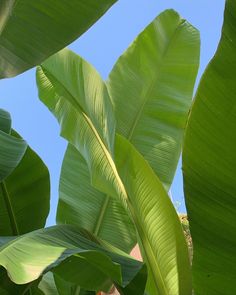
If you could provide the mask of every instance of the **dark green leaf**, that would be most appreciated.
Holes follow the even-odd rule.
[[[185,196],[186,200],[191,232],[193,240],[193,278],[195,295],[229,295],[236,294],[236,251],[236,200],[235,196],[236,188],[236,114],[236,102],[235,98],[236,90],[236,0],[227,0],[226,5],[222,35],[218,50],[206,70],[200,83],[188,123],[183,150],[183,161]]]
[[[54,53],[63,48],[81,35],[95,22],[99,19],[116,0],[101,0],[97,1],[91,0],[42,0],[38,1],[26,0],[1,0],[0,5],[0,78],[11,77],[16,75],[40,63],[45,59]]]
[[[26,150],[27,146],[26,142],[25,141],[10,134],[11,128],[11,121],[10,114],[5,111],[1,109],[0,110],[0,182],[1,182],[8,176],[9,176],[19,163],[21,160]]]
[[[49,210],[50,190],[50,183],[48,169],[42,161],[32,149],[28,146],[23,158],[15,169],[0,185],[0,235],[5,236],[23,234],[39,228],[44,227]],[[20,136],[15,132],[13,132],[14,138]]]

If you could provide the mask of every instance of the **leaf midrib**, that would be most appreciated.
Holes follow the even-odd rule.
[[[131,140],[135,129],[138,123],[138,122],[142,115],[144,109],[149,99],[150,94],[152,91],[154,87],[156,79],[152,79],[151,83],[146,92],[144,101],[136,117],[135,118],[134,122],[130,129],[129,135],[127,136],[128,140]],[[106,195],[105,199],[102,206],[98,220],[95,226],[94,233],[97,237],[98,236],[101,226],[105,216],[105,213],[109,203],[110,198],[111,197]],[[160,69],[162,69],[162,66],[164,62],[163,60],[164,60],[168,53],[169,48],[170,48],[174,38],[180,26],[181,25],[186,21],[181,19],[176,27],[171,39],[164,51],[162,61],[160,64]],[[161,277],[162,281],[164,280]],[[164,287],[164,283],[163,281],[163,285]],[[84,75],[80,76],[83,77],[83,76]],[[149,247],[151,247],[150,244]],[[159,76],[161,75],[160,73]],[[158,264],[157,267],[158,269]],[[161,274],[160,270],[159,271]]]
[[[144,100],[137,114],[134,119],[127,136],[127,138],[130,142],[131,141],[135,130],[138,123],[143,113],[143,111],[145,107],[149,100],[150,94],[152,91],[154,87],[157,80],[159,80],[159,78],[157,79],[156,77],[152,79],[149,86],[146,91],[146,92],[144,95]],[[165,60],[172,43],[175,38],[180,26],[186,22],[186,20],[182,19],[180,19],[179,22],[174,31],[169,42],[164,51],[162,54],[162,59],[159,65],[159,67],[157,77],[159,77],[162,75],[161,71],[163,67],[164,61]]]
[[[135,226],[136,225],[139,236],[139,238],[142,242],[142,246],[144,250],[146,258],[148,261],[152,274],[153,278],[156,288],[160,293],[160,295],[169,295],[164,282],[162,275],[162,273],[159,267],[149,239],[142,225],[139,221],[139,217],[135,214],[135,210],[134,210],[129,197],[128,199],[128,206],[134,221]],[[156,273],[158,273],[158,277],[160,278],[161,282],[156,279]]]
[[[63,89],[69,96],[68,102],[72,104],[82,115],[92,131],[101,147],[114,174],[117,182],[125,199],[127,198],[126,195],[125,189],[121,180],[118,173],[113,160],[105,145],[102,141],[97,131],[89,117],[87,116],[85,112],[76,99],[71,93],[63,84],[60,80],[56,79],[58,78],[50,72],[42,65],[40,66],[44,74],[54,87],[53,83],[49,77],[48,76],[46,72],[49,72],[56,81]],[[105,210],[108,205],[107,198],[111,198],[107,195],[105,200],[103,204],[103,211],[100,213],[103,214],[99,217],[98,222],[95,228],[95,233],[94,233],[96,236],[96,231],[99,232],[103,219],[105,215]],[[122,201],[122,197],[120,197],[121,203],[123,203]]]
[[[99,214],[97,221],[96,225],[95,223],[95,228],[93,232],[95,234],[93,235],[99,236],[100,231],[102,223],[105,218],[106,211],[108,208],[110,200],[111,197],[107,195],[106,195],[101,208]]]
[[[77,111],[81,112],[82,116],[83,116],[85,121],[90,128],[97,140],[100,146],[103,151],[106,158],[115,176],[115,178],[122,193],[126,200],[126,198],[127,198],[124,186],[120,178],[113,160],[106,146],[103,142],[98,132],[94,126],[93,123],[76,99],[71,93],[63,84],[60,80],[57,79],[54,74],[50,72],[42,65],[40,66],[44,74],[51,83],[54,88],[55,88],[55,87],[53,83],[48,76],[46,72],[49,72],[50,74],[69,96],[69,99],[65,99],[75,107]],[[56,89],[55,90],[57,93]]]
[[[113,172],[119,188],[120,188],[122,194],[119,197],[121,201],[122,205],[124,205],[124,201],[125,200],[128,207],[131,214],[132,218],[136,223],[140,237],[143,242],[144,240],[141,236],[145,236],[145,240],[147,244],[149,249],[144,249],[147,258],[153,275],[155,285],[158,291],[160,288],[160,282],[156,280],[156,276],[155,274],[158,269],[159,277],[161,278],[162,284],[161,290],[165,293],[160,293],[163,295],[168,295],[161,272],[156,261],[151,245],[147,236],[146,235],[145,230],[143,230],[142,225],[138,222],[131,203],[122,181],[119,175],[114,162],[112,158],[105,145],[101,139],[95,127],[90,119],[83,110],[75,98],[55,76],[50,72],[50,73],[56,81],[58,83],[63,87],[63,90],[71,97],[67,101],[73,105],[79,111],[80,111],[86,122],[89,126],[97,140]],[[48,70],[41,65],[41,68],[44,74],[51,83],[53,85],[52,81],[50,79],[43,69]],[[149,255],[149,250],[150,248],[151,255]],[[155,265],[153,265],[153,260],[154,262]],[[123,196],[124,200],[122,200]],[[146,243],[142,243],[145,245]]]

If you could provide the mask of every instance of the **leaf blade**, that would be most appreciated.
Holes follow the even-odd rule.
[[[120,136],[116,137],[116,161],[118,169],[127,191],[130,211],[135,223],[141,244],[141,249],[143,252],[144,260],[147,264],[149,272],[153,279],[154,287],[150,290],[150,294],[191,294],[191,277],[187,246],[178,216],[161,182],[144,159],[127,140]]]
[[[96,2],[89,0],[73,0],[69,1],[63,0],[59,2],[55,0],[29,1],[31,0],[2,0],[0,6],[0,74],[0,78],[11,77],[21,73],[38,64],[54,53],[61,49],[76,39],[82,34],[108,10],[110,6],[116,2],[116,0],[103,0]]]
[[[178,13],[172,10],[166,10],[150,23],[118,60],[112,70],[107,83],[109,93],[113,102],[115,115],[117,122],[117,132],[127,138],[141,153],[149,163],[164,184],[168,192],[172,182],[179,158],[181,150],[183,134],[188,113],[191,103],[194,85],[199,63],[199,34],[197,30],[179,16]]]
[[[85,161],[76,148],[69,144],[66,151],[63,162],[61,171],[59,193],[60,191],[60,197],[57,212],[57,221],[59,224],[68,223],[78,225],[88,230],[101,239],[107,241],[117,247],[128,253],[130,252],[133,247],[136,240],[136,235],[135,230],[127,214],[119,203],[114,199],[100,192],[91,186],[89,172]]]
[[[21,284],[30,282],[40,277],[42,273],[51,270],[64,279],[74,283],[78,283],[79,285],[92,290],[102,290],[107,291],[113,279],[118,285],[127,286],[143,267],[141,263],[129,258],[108,251],[91,240],[91,236],[86,232],[74,226],[62,225],[36,231],[23,235],[4,245],[0,249],[0,264],[7,269],[9,275],[15,283]],[[9,255],[13,255],[16,259],[12,260],[8,259]],[[77,266],[77,272],[71,269],[71,266]],[[91,282],[91,273],[97,273]],[[132,294],[140,294],[139,290],[135,290],[137,293]]]
[[[235,282],[235,267],[236,257],[232,249],[236,246],[235,231],[235,212],[236,204],[234,196],[235,190],[235,169],[236,161],[235,152],[236,140],[235,133],[236,121],[234,115],[235,105],[234,94],[236,90],[235,79],[236,45],[235,41],[236,33],[235,29],[236,5],[235,1],[227,0],[226,4],[222,34],[216,54],[208,66],[203,76],[198,89],[188,123],[184,144],[183,157],[184,187],[187,208],[194,249],[193,256],[193,281],[196,294],[223,294],[228,295],[236,292]]]

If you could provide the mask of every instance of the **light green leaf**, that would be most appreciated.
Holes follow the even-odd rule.
[[[118,247],[123,243],[122,248],[128,252],[135,243],[135,231],[124,209],[118,204],[116,200],[109,200],[107,196],[114,195],[120,191],[120,186],[119,179],[113,159],[113,146],[115,130],[115,123],[113,115],[112,106],[104,83],[98,73],[87,63],[81,57],[66,49],[47,60],[37,71],[37,80],[40,98],[49,108],[58,120],[61,126],[61,134],[72,144],[76,147],[86,161],[88,169],[80,155],[77,156],[80,162],[76,164],[78,160],[73,158],[66,159],[63,166],[61,185],[61,198],[65,205],[59,205],[59,211],[57,220],[61,223],[75,223],[90,230],[95,234],[113,243]],[[104,233],[100,232],[101,227],[100,225],[103,220],[103,213],[109,215],[115,211],[117,214],[117,219],[113,221],[113,224],[107,225],[109,228],[114,224],[119,224],[119,229],[117,229],[117,237],[115,237],[116,231],[109,238],[109,232]],[[72,162],[76,165],[75,169],[81,169],[76,172],[83,178],[83,187],[72,186],[64,176],[68,173],[73,177],[74,181],[73,183],[77,182],[76,176],[70,166],[67,166],[67,161]],[[81,214],[77,213],[73,214],[75,208],[71,209],[76,204],[77,209],[82,202],[85,203],[86,198],[93,198],[97,197],[97,201],[91,209],[91,202],[87,203],[87,209]],[[103,194],[90,187],[90,178],[88,178],[88,173],[92,175],[92,184],[103,192]],[[71,198],[79,192],[77,200]],[[101,213],[93,210],[99,207],[101,208]],[[108,205],[114,211],[105,210]],[[84,216],[83,223],[81,224],[80,216]],[[71,215],[77,215],[76,221]],[[88,189],[85,196],[83,189]],[[111,217],[107,216],[107,220],[111,221]],[[108,172],[103,174],[103,170]]]
[[[99,19],[116,0],[102,0],[98,1],[90,0],[42,0],[38,1],[26,0],[1,0],[0,5],[0,78],[11,77],[16,75],[40,63],[54,53],[63,48],[81,35],[95,22]]]
[[[180,154],[184,128],[191,102],[194,84],[199,64],[199,32],[184,20],[173,10],[166,10],[155,19],[137,38],[128,49],[118,60],[110,74],[108,82],[108,88],[114,107],[115,115],[117,122],[117,132],[127,138],[147,160],[166,188],[168,190],[172,182]]]
[[[236,132],[236,118],[235,114],[236,104],[235,96],[236,88],[236,2],[232,0],[227,0],[221,40],[217,52],[207,68],[200,83],[188,123],[184,144],[183,157],[184,187],[191,232],[193,240],[193,273],[194,291],[196,295],[229,295],[236,294],[236,255],[235,251],[236,245],[236,200],[235,196],[236,186]]]
[[[111,110],[105,110],[104,105],[106,102],[104,96],[97,98],[93,95],[88,97],[92,106],[100,100],[103,112],[98,109],[94,109],[95,113],[88,111],[90,106],[86,106],[87,110],[80,108],[84,100],[83,96],[77,95],[74,89],[77,84],[82,85],[80,88],[85,85],[85,89],[89,88],[89,75],[91,80],[98,81],[93,78],[95,74],[91,71],[84,71],[83,75],[77,70],[70,71],[70,67],[76,69],[78,68],[78,63],[85,63],[67,51],[63,51],[51,58],[38,69],[37,80],[41,99],[49,108],[56,117],[60,123],[63,136],[80,151],[87,163],[91,174],[92,184],[104,192],[105,194],[117,196],[133,218],[134,223],[139,222],[137,227],[146,258],[150,273],[154,281],[154,289],[151,291],[153,295],[167,295],[169,291],[174,295],[180,294],[185,295],[191,294],[191,286],[190,269],[186,244],[178,217],[165,191],[160,182],[145,161],[141,156],[137,156],[141,163],[134,167],[136,171],[140,164],[140,169],[148,170],[147,179],[143,178],[138,184],[134,178],[133,185],[133,190],[127,191],[124,184],[126,180],[121,179],[113,159],[113,152],[108,146],[106,138],[103,133],[107,134],[106,125],[100,122],[97,125],[95,120],[101,112],[102,116],[111,116]],[[149,185],[149,180],[153,188],[151,192],[149,190],[139,191],[139,186],[143,183]],[[132,175],[134,168],[124,164],[125,169]],[[135,192],[139,197],[138,201],[135,205],[131,202],[133,197],[136,201]],[[94,81],[90,88],[94,89]],[[149,219],[150,215],[155,217]],[[78,79],[78,77],[83,77],[83,79]],[[143,200],[149,200],[144,203]],[[125,152],[125,147],[122,146]],[[125,153],[128,160],[127,153]]]
[[[26,150],[27,146],[26,142],[25,141],[10,134],[11,119],[9,113],[1,109],[0,110],[0,182],[1,182],[8,176],[9,176],[19,163],[21,160]]]
[[[153,295],[168,295],[172,294],[187,295],[191,294],[191,277],[187,246],[178,216],[162,184],[152,169],[144,159],[129,142],[120,136],[118,136],[116,142],[116,161],[120,175],[125,186],[128,197],[128,206],[131,213],[138,232],[144,259],[147,264],[149,272],[154,284],[149,292]]]
[[[198,65],[198,46],[199,40],[198,33],[188,23],[182,21],[175,11],[166,11],[153,21],[139,36],[132,46],[119,59],[110,75],[108,86],[115,108],[118,125],[118,132],[126,136],[134,143],[138,150],[142,151],[168,188],[172,180],[181,147],[183,129],[191,98],[193,85]],[[88,172],[82,157],[78,155],[73,147],[69,146],[63,162],[60,185],[60,195],[57,219],[58,223],[66,223],[79,224],[95,234],[129,253],[136,240],[127,216],[119,205],[108,197],[91,187]],[[145,57],[145,70],[137,61],[137,56]],[[154,121],[150,108],[157,116]],[[150,91],[141,91],[140,88],[152,90]],[[147,54],[151,50],[156,54]],[[179,77],[178,68],[181,73],[181,80]],[[169,89],[168,93],[162,89]],[[114,227],[116,230],[114,235]]]
[[[67,281],[78,284],[86,289],[93,290],[101,290],[108,291],[113,281],[123,288],[127,288],[135,277],[143,268],[142,263],[126,257],[108,251],[94,242],[92,236],[77,227],[66,225],[61,225],[39,230],[20,236],[14,240],[6,244],[0,248],[0,265],[7,269],[9,275],[12,281],[18,284],[22,284],[30,282],[37,279],[44,273],[51,270],[58,275]],[[139,286],[129,294],[142,294],[139,290]],[[9,259],[9,257],[14,257],[14,259]]]
[[[66,223],[78,225],[88,230],[93,233],[98,237],[112,244],[126,252],[130,252],[136,240],[136,235],[135,230],[127,214],[120,203],[100,192],[91,186],[89,172],[85,161],[76,148],[69,144],[63,160],[60,181],[60,196],[57,213],[57,223]]]
[[[94,68],[77,55],[68,49],[64,49],[50,58],[39,67],[37,71],[37,82],[39,90],[39,97],[47,106],[57,119],[61,126],[61,135],[65,138],[77,148],[86,161],[91,175],[92,184],[97,188],[105,192],[109,195],[114,195],[120,190],[118,181],[114,176],[117,172],[112,159],[115,124],[111,102],[105,85],[101,78]],[[108,171],[108,173],[100,173],[103,171]]]

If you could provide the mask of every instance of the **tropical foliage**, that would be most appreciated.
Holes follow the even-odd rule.
[[[225,18],[219,47],[203,76],[191,107],[194,85],[199,63],[199,35],[197,30],[172,10],[167,10],[157,17],[135,40],[114,65],[107,81],[103,81],[98,72],[81,57],[64,47],[90,27],[115,1],[104,0],[95,3],[91,1],[41,1],[13,0],[0,3],[0,77],[13,76],[37,65],[37,81],[39,97],[57,119],[61,129],[61,134],[68,142],[61,171],[56,226],[44,228],[49,209],[50,182],[47,168],[40,158],[12,128],[10,114],[0,109],[0,294],[52,295],[77,294],[94,295],[99,291],[107,292],[115,287],[121,295],[197,295],[231,295],[235,293],[236,257],[234,251],[236,244],[235,223],[235,169],[236,165],[234,132],[236,125],[234,108],[236,48],[236,3],[232,0],[226,0]],[[182,142],[184,186],[189,224],[186,216],[178,216],[168,194],[182,149]],[[128,254],[137,242],[142,253],[143,263],[134,259]]]
[[[51,55],[73,41],[84,32],[98,19],[104,14],[109,7],[118,0],[102,0],[98,1],[88,0],[59,0],[42,0],[38,1],[24,0],[2,0],[0,4],[0,77],[2,78],[14,76],[38,64]]]

